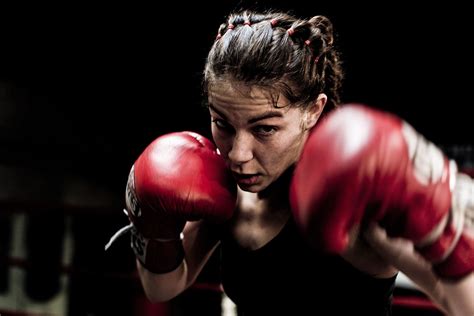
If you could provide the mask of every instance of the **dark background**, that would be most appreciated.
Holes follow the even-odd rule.
[[[434,142],[441,144],[473,143],[470,116],[473,62],[471,45],[472,27],[466,7],[441,1],[439,5],[422,5],[416,9],[408,2],[348,5],[341,1],[290,1],[236,1],[214,1],[191,4],[170,1],[167,10],[158,6],[115,4],[97,6],[65,5],[26,5],[20,8],[2,10],[0,79],[12,86],[9,109],[3,106],[0,130],[0,162],[8,164],[24,164],[64,169],[68,172],[84,174],[119,191],[123,189],[128,169],[146,144],[164,132],[188,129],[208,134],[207,114],[201,107],[200,80],[206,54],[215,37],[218,26],[229,11],[240,6],[287,8],[299,16],[326,15],[333,20],[347,75],[344,88],[344,101],[349,102],[362,102],[398,113]]]
[[[361,102],[399,114],[434,143],[447,147],[473,145],[471,106],[473,61],[471,12],[466,5],[443,1],[436,5],[411,4],[407,1],[347,4],[343,1],[227,1],[190,2],[172,1],[162,8],[160,3],[144,4],[18,4],[14,7],[2,5],[0,9],[0,208],[0,292],[8,294],[8,268],[13,265],[27,271],[26,285],[29,295],[37,300],[47,300],[58,292],[58,271],[71,275],[69,306],[69,315],[129,314],[130,300],[141,290],[136,279],[132,278],[134,260],[126,237],[105,254],[102,247],[117,229],[128,222],[121,212],[125,185],[130,167],[147,144],[163,133],[182,130],[193,130],[209,136],[208,114],[201,104],[201,75],[207,52],[214,40],[218,27],[229,11],[242,7],[283,9],[302,17],[324,14],[332,19],[347,74],[343,92],[344,102]],[[25,229],[27,258],[23,261],[10,257],[8,248],[12,213],[25,211],[29,220]],[[60,267],[61,237],[65,231],[73,231],[74,253],[71,264]]]

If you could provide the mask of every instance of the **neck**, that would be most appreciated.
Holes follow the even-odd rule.
[[[269,186],[265,189],[257,193],[252,193],[240,190],[240,194],[243,198],[245,195],[245,200],[250,201],[256,205],[265,206],[260,209],[275,210],[283,210],[281,209],[289,210],[289,187],[294,168],[292,167],[284,172],[280,177]]]

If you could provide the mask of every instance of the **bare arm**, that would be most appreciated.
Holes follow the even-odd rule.
[[[420,255],[415,250],[412,242],[399,238],[389,238],[383,229],[377,226],[373,226],[366,231],[364,236],[368,243],[388,262],[401,271],[415,283],[425,294],[429,296],[436,305],[449,315],[456,316],[470,316],[474,315],[474,272],[458,280],[444,280],[438,277],[432,270],[432,266]]]
[[[196,279],[202,269],[218,245],[219,240],[214,227],[204,221],[198,221],[196,222],[188,222],[185,227],[183,233],[184,237],[183,241],[185,257],[182,263],[174,270],[170,272],[161,274],[152,273],[144,268],[141,263],[137,261],[137,266],[142,285],[147,296],[150,301],[157,302],[170,300],[178,295],[191,285]]]

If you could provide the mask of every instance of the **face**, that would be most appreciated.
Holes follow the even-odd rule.
[[[310,128],[315,124],[319,114],[289,106],[289,101],[280,94],[278,101],[278,108],[274,106],[275,102],[265,90],[258,88],[249,88],[223,83],[215,85],[209,93],[209,104],[213,138],[221,154],[225,159],[235,178],[240,188],[250,192],[258,192],[264,189],[281,176],[283,172],[297,161]]]

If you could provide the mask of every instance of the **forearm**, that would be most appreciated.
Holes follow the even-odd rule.
[[[459,280],[454,281],[456,282],[440,280],[440,286],[442,287],[445,299],[446,309],[448,311],[448,315],[459,316],[470,316],[474,315],[474,272],[473,272]]]
[[[188,222],[183,232],[184,239],[183,240],[184,258],[177,268],[171,271],[164,273],[153,273],[148,270],[137,259],[137,266],[142,285],[146,294],[150,301],[156,302],[169,300],[175,297],[181,293],[191,285],[192,285],[210,257],[219,244],[218,238],[209,225],[203,221]],[[155,253],[155,257],[164,259],[168,254],[166,253]]]
[[[185,252],[186,280],[186,288],[193,284],[201,271],[219,244],[220,240],[215,227],[209,223],[203,220],[195,222],[188,222],[184,229],[184,238],[183,243]]]
[[[187,270],[187,266],[184,259],[185,253],[182,240],[177,240],[168,242],[164,242],[155,240],[148,240],[143,248],[147,250],[141,255],[140,251],[141,247],[134,246],[134,250],[137,257],[136,262],[137,268],[143,288],[149,300],[153,302],[159,302],[169,300],[181,293],[186,288]]]
[[[186,286],[187,272],[187,267],[185,261],[184,261],[173,271],[166,273],[159,274],[153,273],[144,268],[137,258],[136,262],[138,273],[145,293],[148,299],[153,302],[160,302],[167,301],[175,297],[185,290]]]
[[[474,303],[473,299],[474,287],[474,272],[457,280],[445,280],[438,277],[433,272],[425,270],[418,275],[411,275],[410,277],[419,287],[424,293],[430,297],[433,302],[449,316],[470,316],[474,315]]]
[[[445,280],[436,275],[433,271],[431,263],[422,257],[415,249],[412,242],[401,238],[389,238],[383,229],[375,225],[365,231],[364,236],[367,241],[383,258],[401,271],[417,285],[419,289],[425,293],[434,303],[448,315],[457,316],[474,315],[474,302],[473,298],[474,288],[474,272],[460,279],[452,280]]]

